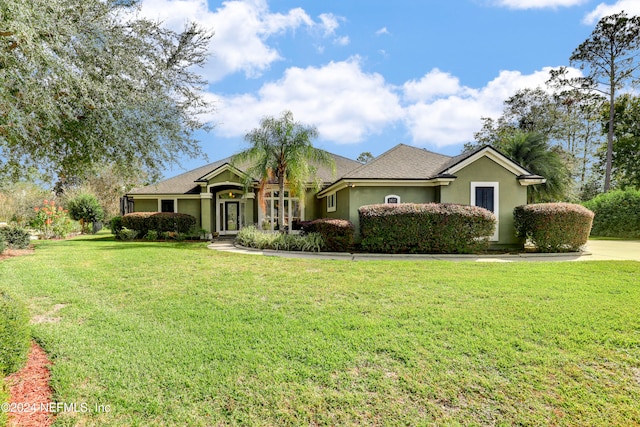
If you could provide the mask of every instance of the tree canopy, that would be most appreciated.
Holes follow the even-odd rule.
[[[640,97],[625,94],[617,98],[615,105],[615,110],[616,120],[614,126],[614,139],[612,157],[612,181],[617,187],[622,188],[632,187],[640,188]],[[609,114],[609,106],[607,105],[602,116],[604,122],[603,127],[607,126]],[[604,165],[604,158],[602,162]]]
[[[636,16],[629,17],[625,12],[603,17],[597,24],[589,37],[575,49],[570,58],[570,64],[577,65],[588,74],[584,77],[570,79],[566,78],[566,68],[562,67],[552,73],[552,78],[562,84],[566,84],[582,90],[600,92],[608,96],[609,106],[609,114],[607,128],[607,143],[605,159],[605,175],[604,190],[609,191],[611,184],[611,179],[615,117],[615,100],[618,92],[637,78],[637,72],[640,67],[640,17]]]
[[[262,119],[259,127],[252,130],[245,137],[250,147],[232,157],[232,164],[249,164],[244,170],[248,176],[258,178],[260,182],[260,190],[259,194],[260,206],[264,211],[264,192],[266,185],[272,182],[277,183],[279,191],[279,206],[284,207],[284,193],[286,185],[292,195],[300,197],[300,202],[304,204],[304,197],[307,185],[312,185],[318,190],[321,184],[316,176],[319,166],[326,165],[335,170],[334,160],[328,152],[314,147],[311,141],[318,136],[317,128],[294,121],[292,112],[285,110],[279,118],[270,116]],[[284,224],[284,209],[278,209],[278,220],[280,225]]]
[[[108,0],[13,0],[0,2],[0,175],[22,176],[28,167],[35,167],[52,179],[63,179],[88,173],[97,166],[113,165],[122,170],[145,171],[155,176],[180,156],[194,157],[203,154],[192,133],[208,127],[201,114],[212,110],[203,97],[205,82],[194,68],[204,64],[212,33],[194,24],[187,24],[182,32],[173,32],[157,23],[136,15],[136,1]]]

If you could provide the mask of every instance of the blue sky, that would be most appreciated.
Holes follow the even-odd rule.
[[[197,134],[210,162],[231,155],[247,147],[243,137],[265,116],[278,116],[285,109],[291,110],[296,120],[317,126],[320,134],[315,146],[353,159],[365,150],[378,155],[401,142],[452,155],[457,154],[481,127],[481,117],[497,117],[502,111],[503,101],[520,89],[542,85],[547,80],[549,68],[566,65],[573,50],[588,37],[600,17],[624,10],[631,14],[640,14],[640,0],[601,1],[581,0],[257,0],[143,0],[141,14],[161,20],[170,28],[181,29],[186,21],[196,21],[215,31],[209,63],[201,72],[210,81],[206,97],[215,104],[216,112],[209,118],[215,125],[213,132]],[[167,177],[204,164],[205,159],[185,160],[181,166],[165,172]]]

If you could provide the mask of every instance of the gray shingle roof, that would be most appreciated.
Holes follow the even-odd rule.
[[[211,172],[231,162],[231,157],[227,157],[176,176],[145,187],[135,188],[127,193],[131,195],[174,194],[200,194],[200,185],[196,181]],[[338,179],[348,172],[362,165],[359,162],[337,155],[330,153],[334,160],[336,168],[336,172],[333,176],[331,169],[326,167],[320,167],[318,171],[318,177],[325,183],[330,183]],[[242,166],[238,168],[242,171]]]
[[[431,152],[427,150],[402,144],[400,144],[377,157],[370,162],[352,171],[342,178],[349,179],[430,179],[439,174],[444,168],[443,166],[450,162],[452,158],[448,156]]]

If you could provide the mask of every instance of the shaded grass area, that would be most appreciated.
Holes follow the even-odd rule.
[[[56,401],[89,405],[89,412],[62,412],[58,417],[57,425],[121,426],[126,425],[550,425],[640,425],[640,262],[527,263],[496,264],[425,261],[341,261],[288,259],[221,253],[206,249],[204,244],[117,242],[103,236],[39,244],[35,255],[0,262],[1,286],[26,301],[35,319],[34,334],[53,360],[52,378]]]

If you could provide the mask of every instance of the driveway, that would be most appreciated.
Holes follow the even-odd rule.
[[[549,261],[600,261],[605,260],[636,261],[640,262],[640,240],[589,240],[585,252],[580,254],[572,253],[547,254],[529,253],[494,255],[405,255],[333,253],[313,253],[260,250],[237,247],[230,241],[219,241],[209,245],[209,248],[220,251],[259,255],[293,258],[307,258],[328,259],[362,261],[369,260],[396,260],[400,259],[417,260],[438,260],[461,261],[492,262],[509,262],[528,261],[532,262]]]
[[[636,240],[589,240],[586,250],[593,255],[580,257],[581,260],[625,260],[640,261],[640,241]]]

